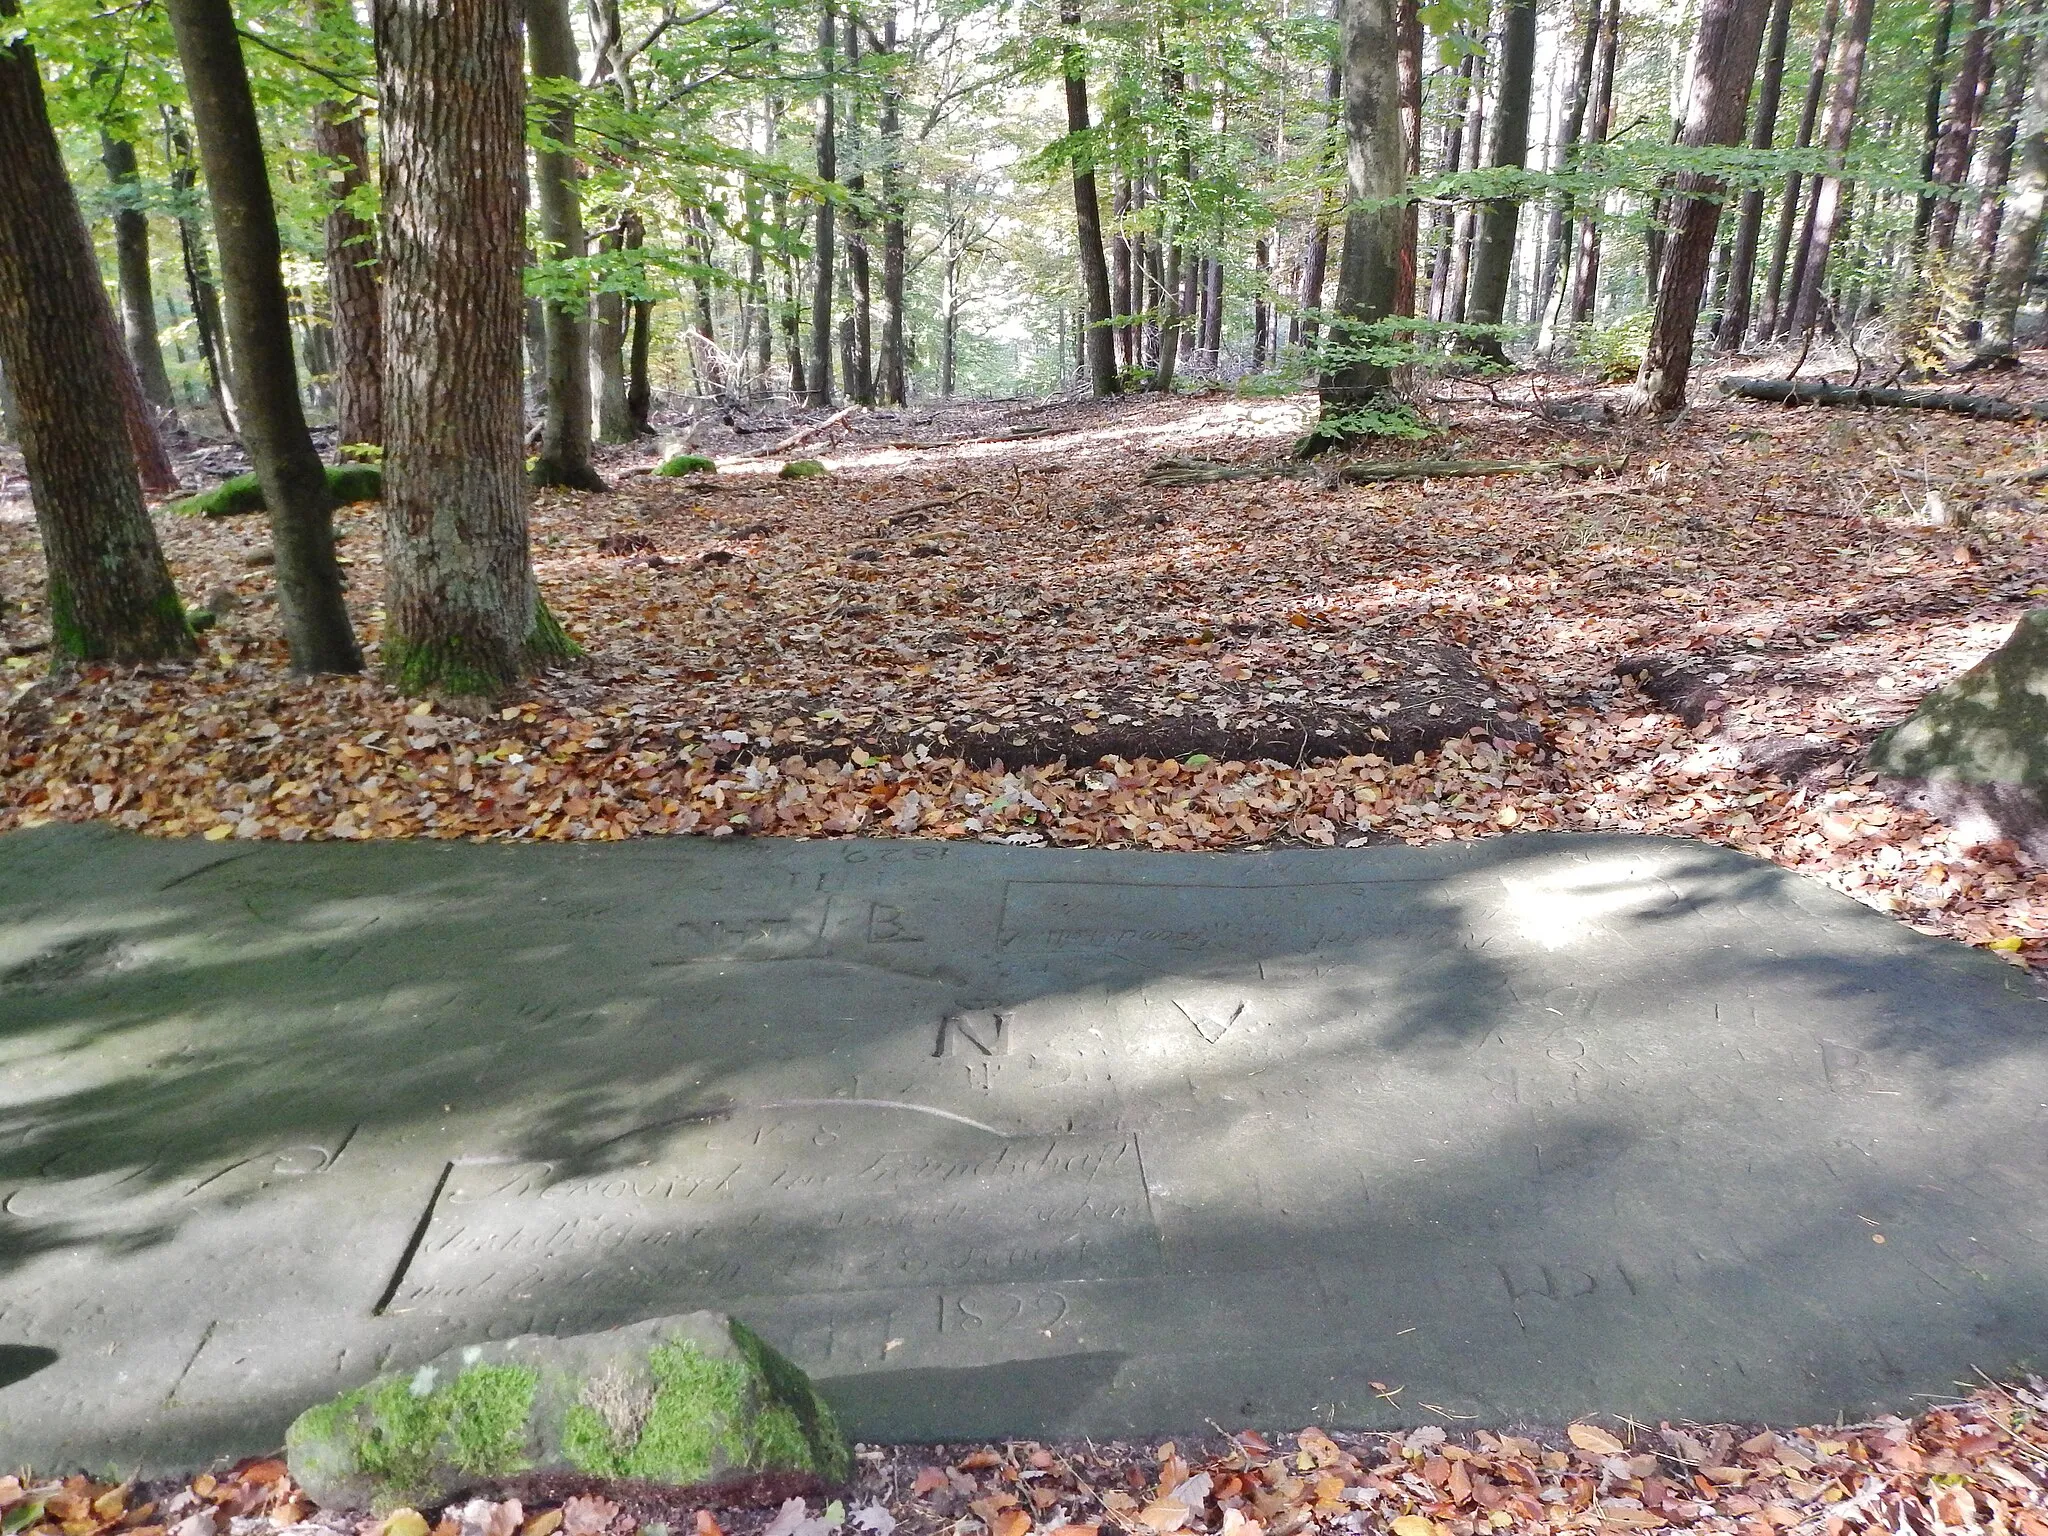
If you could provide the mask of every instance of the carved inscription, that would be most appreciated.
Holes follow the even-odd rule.
[[[1233,887],[1013,880],[1006,883],[998,942],[1006,952],[1107,951],[1122,954],[1200,954],[1214,952],[1267,956],[1305,953],[1347,946],[1368,933],[1384,935],[1391,929],[1438,925],[1443,920],[1427,911],[1402,906],[1380,887],[1368,882]]]
[[[1007,1137],[957,1124],[883,1112],[884,1105],[810,1117],[744,1116],[681,1133],[664,1154],[633,1168],[584,1175],[534,1163],[458,1167],[393,1302],[393,1311],[423,1308],[477,1317],[542,1297],[605,1317],[716,1304],[731,1297],[913,1286],[961,1286],[1149,1273],[1160,1260],[1134,1134]]]

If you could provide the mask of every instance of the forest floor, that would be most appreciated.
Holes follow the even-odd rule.
[[[232,1469],[146,1484],[0,1476],[0,1517],[17,1536],[1131,1536],[1564,1536],[1619,1536],[1657,1530],[1741,1536],[2048,1536],[2042,1467],[2048,1460],[2048,1401],[2040,1383],[1980,1389],[1905,1418],[1774,1432],[1753,1426],[1592,1424],[1493,1431],[1429,1424],[1403,1434],[1306,1430],[1270,1441],[1253,1431],[1206,1434],[1194,1441],[859,1447],[850,1484],[826,1489],[813,1479],[759,1477],[722,1488],[675,1489],[536,1475],[477,1490],[439,1510],[399,1510],[384,1516],[316,1508],[292,1483],[283,1461],[252,1457]]]
[[[2020,612],[2048,597],[2048,524],[2030,491],[1995,479],[2048,458],[2040,429],[1917,412],[1856,413],[1730,402],[1696,379],[1694,408],[1669,425],[1607,419],[1622,391],[1527,374],[1502,384],[1436,380],[1431,442],[1386,446],[1376,457],[1609,458],[1612,470],[1340,486],[1327,474],[1168,487],[1141,477],[1163,455],[1281,464],[1311,416],[1312,396],[982,403],[856,415],[791,455],[822,458],[828,475],[784,481],[777,457],[737,460],[824,414],[705,416],[691,432],[604,452],[610,493],[537,496],[533,550],[545,599],[589,655],[485,720],[448,714],[369,678],[293,679],[285,669],[262,519],[157,519],[180,589],[220,614],[197,663],[44,680],[41,553],[16,462],[0,480],[0,651],[9,651],[0,722],[0,830],[64,818],[205,838],[404,837],[609,838],[666,833],[920,836],[1201,850],[1474,837],[1543,829],[1602,829],[1706,837],[1807,873],[1911,924],[2048,970],[2048,870],[1887,799],[1858,762],[1870,737],[2000,641]],[[377,507],[339,513],[357,626],[374,652],[381,622]],[[649,471],[683,440],[724,460],[718,474],[671,481]],[[2042,395],[2048,353],[1983,388]],[[188,460],[195,481],[239,467],[217,449]]]

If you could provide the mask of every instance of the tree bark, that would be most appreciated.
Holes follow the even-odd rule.
[[[1730,377],[1720,380],[1719,388],[1725,394],[1777,403],[1797,403],[1862,408],[1882,407],[1924,409],[1978,419],[2014,422],[2048,420],[2048,401],[2035,402],[1950,391],[1921,391],[1891,388],[1834,386],[1819,380],[1794,380]]]
[[[1558,316],[1553,297],[1564,292],[1560,280],[1566,270],[1566,254],[1572,245],[1574,197],[1568,190],[1552,198],[1534,307],[1539,323],[1537,355],[1547,359],[1554,353]],[[1587,22],[1568,93],[1565,119],[1557,147],[1555,169],[1561,174],[1572,170],[1590,102],[1601,26],[1602,0],[1588,0]],[[1780,5],[1789,6],[1789,0],[1779,0]]]
[[[463,699],[499,697],[534,667],[573,656],[575,649],[540,601],[529,552],[519,368],[524,124],[519,0],[375,0],[385,146],[383,169],[388,334],[386,385],[384,671],[403,688]]]
[[[141,190],[133,142],[102,132],[102,158],[117,205],[113,218],[122,327],[126,349],[146,400],[163,411],[175,410],[175,401],[161,353],[154,304],[147,216],[141,205]]]
[[[1938,194],[1927,231],[1927,250],[1945,255],[1952,247],[1960,211],[1960,193],[1968,174],[1975,133],[1988,83],[1991,0],[1974,0],[1970,29],[1964,44],[1935,158],[1932,180],[1943,190]]]
[[[1062,59],[1068,132],[1072,150],[1072,186],[1087,319],[1085,345],[1091,394],[1102,398],[1119,392],[1111,291],[1103,240],[1082,49],[1078,37],[1082,16],[1080,0],[1062,0],[1060,17],[1063,33]]]
[[[1634,409],[1663,415],[1683,407],[1702,293],[1713,251],[1721,212],[1721,179],[1693,170],[1684,170],[1674,180],[1675,216],[1663,260],[1663,273],[1644,358],[1630,405]],[[1696,39],[1687,114],[1678,142],[1683,149],[1734,144],[1740,140],[1770,0],[1704,0]]]
[[[347,102],[331,101],[317,105],[312,118],[315,150],[331,163],[329,190],[334,199],[326,214],[324,231],[332,332],[335,352],[334,384],[340,443],[381,444],[383,350],[381,292],[377,269],[377,234],[375,224],[347,206],[347,200],[370,181],[364,101],[358,95]],[[355,29],[354,13],[329,0],[321,2],[344,14],[334,22]]]
[[[1585,143],[1590,146],[1604,143],[1612,125],[1613,92],[1619,52],[1620,0],[1608,0],[1601,30]],[[1599,206],[1597,202],[1578,218],[1577,249],[1573,263],[1569,317],[1574,326],[1590,322],[1596,300],[1600,258]]]
[[[1318,193],[1310,241],[1303,265],[1299,302],[1300,310],[1298,344],[1312,349],[1317,339],[1327,279],[1328,256],[1338,200],[1328,193]],[[1326,88],[1326,118],[1320,168],[1327,172],[1340,153],[1340,117],[1342,94],[1342,68],[1334,65],[1328,72]]]
[[[1792,260],[1793,235],[1800,216],[1802,175],[1796,169],[1787,175],[1757,334],[1760,340],[1787,333],[1790,317],[1784,286],[1788,270],[1796,287],[1798,266],[1804,257],[1805,241],[1799,247],[1799,261]],[[1795,147],[1801,151],[1811,146],[1825,92],[1828,70],[1839,13],[1839,0],[1827,0],[1816,37]]]
[[[1873,0],[1851,0],[1846,34],[1835,73],[1835,84],[1821,136],[1828,168],[1816,185],[1811,216],[1811,237],[1806,246],[1791,311],[1793,328],[1803,332],[1815,325],[1824,298],[1826,269],[1837,225],[1843,218],[1848,184],[1843,173],[1857,105],[1874,12]]]
[[[1998,247],[1992,264],[1984,310],[1981,348],[1993,354],[2011,351],[2018,314],[2038,256],[2044,208],[2048,208],[2048,47],[2035,47],[2018,170],[2007,191]]]
[[[1942,0],[1930,53],[1924,102],[1922,132],[1923,148],[1920,172],[1922,182],[1932,183],[1941,137],[1941,108],[1944,92],[1946,60],[1953,27],[1955,0]],[[1932,191],[1924,191],[1917,198],[1913,234],[1913,249],[1917,252],[1924,249],[1927,232],[1932,219],[1936,199]]]
[[[1398,53],[1397,71],[1406,159],[1404,165],[1405,179],[1410,182],[1419,177],[1423,122],[1423,29],[1418,0],[1398,0],[1396,22]],[[1391,313],[1403,317],[1414,316],[1418,284],[1420,208],[1412,198],[1403,202],[1399,263]]]
[[[1764,190],[1758,186],[1743,193],[1730,257],[1727,288],[1728,299],[1718,327],[1717,345],[1723,352],[1739,352],[1750,324],[1756,260],[1764,212]],[[1750,143],[1758,152],[1771,150],[1780,103],[1791,10],[1790,0],[1773,0]]]
[[[1526,168],[1536,36],[1536,0],[1504,0],[1498,89],[1488,163],[1494,168]],[[1497,327],[1504,322],[1522,196],[1513,194],[1487,199],[1481,206],[1465,314],[1466,324]],[[1507,357],[1499,335],[1473,337],[1467,349],[1505,366]]]
[[[573,33],[567,0],[524,0],[527,47],[535,83],[552,97],[534,154],[534,180],[541,238],[552,260],[579,262],[587,255],[575,157],[576,113],[573,93],[581,74],[580,53]],[[607,486],[590,461],[593,419],[589,358],[588,304],[580,295],[547,298],[543,303],[545,385],[541,442],[532,475],[533,484],[602,492]]]
[[[194,641],[140,492],[123,425],[118,375],[127,371],[92,243],[79,211],[45,104],[38,63],[24,36],[0,44],[0,202],[9,212],[0,222],[0,368],[8,379],[47,569],[52,662],[161,660],[191,655]],[[16,0],[0,0],[0,24],[18,15]]]
[[[1371,339],[1365,329],[1389,318],[1396,291],[1407,156],[1402,134],[1397,45],[1398,16],[1395,0],[1340,0],[1341,56],[1348,206],[1332,329],[1334,356],[1320,380],[1321,419],[1312,442],[1333,447],[1358,436],[1350,415],[1383,399],[1391,389],[1391,368],[1367,352]]]
[[[276,216],[253,97],[230,0],[170,0],[167,7],[192,108],[223,272],[227,324],[234,357],[242,433],[265,497],[272,539],[280,612],[293,669],[301,673],[357,671],[362,666],[347,610],[332,529],[333,494],[303,414]]]
[[[883,322],[876,383],[880,402],[893,407],[908,404],[905,320],[907,268],[906,238],[907,200],[903,185],[903,151],[900,86],[893,71],[886,72],[877,121],[884,153],[881,171],[881,207]],[[897,16],[892,0],[883,22],[880,51],[886,57],[895,55],[897,45]]]
[[[626,402],[625,356],[626,330],[626,297],[615,285],[599,291],[593,305],[593,318],[589,328],[589,385],[595,409],[594,437],[599,443],[620,444],[631,440],[633,433]],[[620,209],[615,222],[600,236],[600,250],[614,254],[625,248],[626,214]]]
[[[805,403],[814,408],[830,407],[833,397],[832,325],[835,272],[835,206],[828,194],[818,200],[814,229],[814,258],[810,358]],[[836,23],[835,0],[821,0],[818,49],[823,83],[819,102],[816,141],[816,171],[819,181],[830,187],[836,180]]]
[[[1973,237],[1972,277],[1969,299],[1969,333],[1973,340],[1981,334],[1982,315],[1998,240],[2021,120],[2024,114],[2034,41],[2031,36],[2019,38],[2006,74],[1998,128],[1985,159],[1984,189],[1986,194],[1980,205]],[[2038,0],[2031,13],[2038,14]]]

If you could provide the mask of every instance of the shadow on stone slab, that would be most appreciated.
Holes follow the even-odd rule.
[[[56,1351],[45,1347],[4,1344],[0,1344],[0,1389],[33,1376],[56,1362],[59,1357]]]
[[[1052,1437],[1073,1432],[1091,1401],[1113,1383],[1128,1356],[1123,1352],[1101,1351],[967,1367],[910,1369],[820,1380],[814,1383],[839,1420],[848,1438],[883,1443],[931,1443],[1024,1434]]]

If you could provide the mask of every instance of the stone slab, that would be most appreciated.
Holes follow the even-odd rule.
[[[2048,1013],[2024,975],[1730,851],[1679,841],[1548,835],[1435,847],[1221,856],[1049,851],[948,844],[652,841],[592,848],[417,844],[220,846],[51,827],[0,839],[0,1461],[153,1470],[273,1446],[300,1405],[464,1341],[605,1326],[707,1306],[742,1316],[814,1374],[856,1438],[1159,1432],[1216,1422],[1395,1424],[1446,1412],[1493,1423],[1581,1414],[1818,1421],[1910,1406],[1973,1372],[2048,1361]]]

